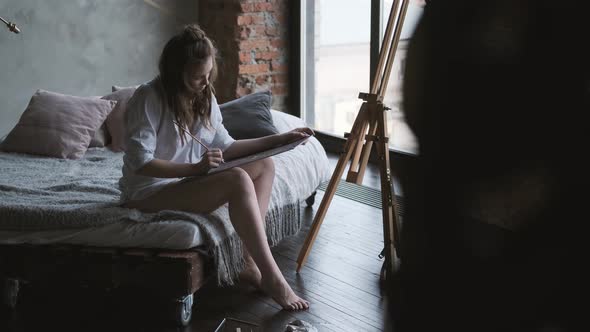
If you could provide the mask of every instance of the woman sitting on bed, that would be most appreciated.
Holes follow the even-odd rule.
[[[204,175],[212,168],[218,167],[225,159],[232,159],[313,135],[313,131],[308,128],[299,128],[286,133],[252,139],[234,140],[223,126],[220,109],[215,98],[212,83],[216,75],[216,50],[211,41],[197,25],[189,25],[168,41],[163,50],[159,63],[159,76],[139,87],[129,102],[126,114],[127,146],[124,158],[123,176],[120,182],[124,206],[147,212],[156,212],[162,210],[181,210],[196,213],[208,213],[228,202],[231,222],[244,244],[246,267],[240,276],[266,292],[285,309],[295,310],[308,309],[309,303],[296,295],[286,281],[273,258],[267,241],[264,224],[275,173],[273,161],[269,158],[207,176],[194,178],[184,182],[180,178]],[[208,148],[203,147],[178,127],[186,128]]]

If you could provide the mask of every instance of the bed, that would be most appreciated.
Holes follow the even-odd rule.
[[[15,305],[19,282],[68,285],[74,283],[109,289],[128,286],[139,287],[165,302],[171,319],[184,326],[190,321],[195,292],[209,279],[221,285],[232,284],[240,268],[241,247],[230,223],[225,206],[207,215],[188,214],[177,211],[164,211],[154,214],[145,214],[135,210],[124,209],[117,206],[120,192],[117,183],[121,175],[122,155],[107,148],[89,148],[83,158],[76,160],[42,157],[24,154],[0,152],[0,258],[0,276],[4,279],[5,301],[10,305]],[[329,164],[325,151],[313,136],[307,144],[273,157],[276,173],[270,205],[266,219],[269,244],[274,246],[285,237],[295,234],[301,226],[300,209],[302,201],[312,206],[316,189],[329,175]],[[283,132],[305,125],[301,119],[272,109],[272,119],[278,131]]]

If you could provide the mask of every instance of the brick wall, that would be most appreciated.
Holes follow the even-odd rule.
[[[256,91],[271,90],[273,94],[273,108],[287,112],[288,82],[288,68],[287,64],[288,44],[287,0],[199,0],[199,24],[211,37],[216,43],[220,53],[219,70],[219,75],[216,83],[217,97],[221,103]]]

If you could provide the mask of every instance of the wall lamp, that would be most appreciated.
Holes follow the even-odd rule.
[[[8,29],[12,32],[16,33],[16,34],[20,33],[20,29],[16,26],[16,24],[5,20],[4,18],[0,17],[0,20],[7,25]]]

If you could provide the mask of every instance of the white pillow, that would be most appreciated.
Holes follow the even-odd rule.
[[[283,133],[299,127],[307,127],[306,123],[301,119],[295,116],[286,113],[271,109],[271,113],[273,122],[279,133]]]

